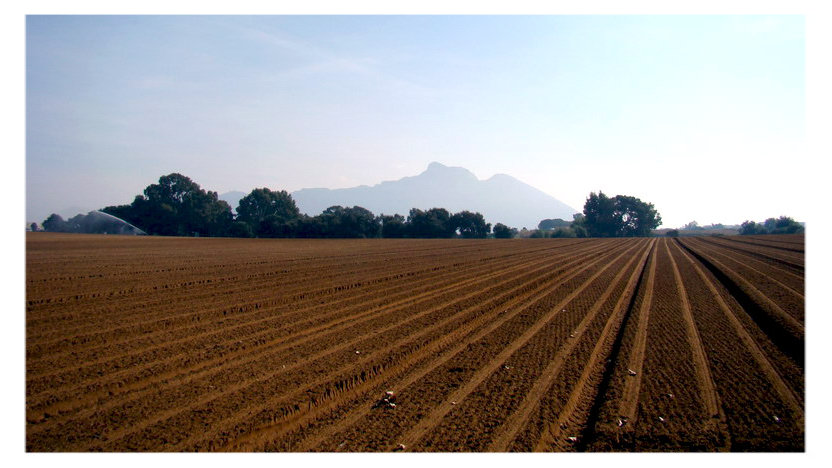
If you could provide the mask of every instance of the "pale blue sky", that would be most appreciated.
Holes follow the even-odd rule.
[[[468,168],[481,178],[505,172],[579,209],[590,191],[633,195],[655,204],[669,228],[691,221],[732,223],[786,214],[805,221],[807,156],[804,140],[804,22],[801,16],[169,16],[29,16],[26,34],[27,133],[26,164],[27,219],[40,222],[50,213],[74,207],[87,210],[128,202],[161,175],[179,171],[209,190],[224,192],[264,186],[292,191],[307,187],[349,187],[418,174],[432,161]]]

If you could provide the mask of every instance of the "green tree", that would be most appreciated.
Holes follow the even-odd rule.
[[[495,239],[496,238],[500,238],[509,239],[515,237],[517,233],[515,229],[510,228],[502,223],[496,223],[493,229]]]
[[[615,207],[614,214],[614,218],[618,225],[616,235],[618,237],[634,237],[638,236],[642,237],[649,236],[651,230],[657,228],[661,223],[661,217],[652,204],[643,202],[640,199],[630,196],[617,195],[614,200]]]
[[[435,208],[425,211],[414,208],[410,210],[407,222],[408,226],[408,237],[417,238],[452,238],[456,230],[451,221],[451,215],[445,208]]]
[[[589,233],[586,227],[586,219],[583,213],[577,213],[573,215],[573,221],[570,226],[575,233],[577,237],[582,238],[589,237]]]
[[[574,223],[583,226],[591,237],[621,237],[648,236],[651,231],[661,224],[661,217],[652,204],[643,202],[639,199],[631,196],[618,195],[611,199],[601,192],[597,196],[593,191],[587,199],[583,213],[584,217],[579,223],[577,219]]]
[[[357,206],[351,207],[333,206],[326,209],[319,217],[323,232],[323,237],[338,238],[371,238],[378,237],[381,232],[381,223],[380,219],[375,217],[373,213],[363,207]]]
[[[573,229],[566,227],[558,227],[552,231],[549,237],[554,238],[573,238],[578,237],[576,233]]]
[[[382,215],[380,217],[382,237],[387,238],[404,238],[407,234],[407,230],[406,221],[404,217],[398,214],[392,215]]]
[[[300,217],[299,210],[291,196],[285,191],[273,191],[265,187],[252,190],[249,194],[240,199],[237,209],[237,221],[248,223],[255,235],[263,237],[289,237],[292,233],[290,223]]]
[[[458,231],[460,236],[464,238],[486,238],[491,230],[491,224],[485,222],[483,215],[479,213],[473,213],[469,211],[462,211],[451,216],[450,223],[453,227],[454,231]]]
[[[762,225],[758,225],[755,221],[745,220],[741,225],[738,231],[740,235],[752,235],[764,233],[766,232],[764,227]]]
[[[206,191],[186,176],[176,173],[159,177],[159,184],[152,184],[145,188],[143,195],[137,195],[131,205],[113,206],[105,207],[102,211],[127,221],[149,234],[179,236],[187,236],[195,234],[203,236],[226,236],[233,220],[230,206],[226,202],[219,200],[216,192]]]
[[[540,222],[537,229],[544,230],[551,230],[557,228],[565,227],[569,227],[572,223],[564,220],[560,218],[554,219],[545,219]]]
[[[595,237],[615,237],[619,227],[619,222],[615,219],[616,213],[615,200],[607,197],[604,193],[599,191],[597,195],[592,191],[585,204],[583,212],[584,216],[584,224],[590,236]]]
[[[781,234],[800,233],[804,232],[804,227],[791,218],[786,216],[782,216],[779,218],[768,218],[762,224],[747,220],[742,223],[739,229],[739,235]]]
[[[43,229],[48,232],[67,232],[68,228],[67,224],[60,215],[53,213],[47,219],[42,222]]]
[[[804,231],[804,227],[790,217],[782,216],[776,220],[775,223],[774,229],[769,232],[776,234],[785,234],[800,233]]]

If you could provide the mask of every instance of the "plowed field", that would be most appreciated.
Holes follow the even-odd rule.
[[[802,235],[671,239],[343,240],[204,239],[71,235],[30,233],[27,238],[26,317],[26,449],[33,451],[804,451],[804,240]]]

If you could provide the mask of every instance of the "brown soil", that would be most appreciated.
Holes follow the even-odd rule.
[[[27,238],[26,347],[26,448],[30,451],[395,451],[484,451],[804,450],[804,370],[800,347],[804,341],[803,236],[731,239],[351,240],[272,240],[160,238],[29,233]],[[395,406],[377,404],[388,390],[395,392]]]

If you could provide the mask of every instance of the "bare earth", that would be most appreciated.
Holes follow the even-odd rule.
[[[305,240],[166,238],[27,233],[26,287],[26,446],[29,451],[804,451],[804,239],[803,235],[617,239],[415,240]]]

